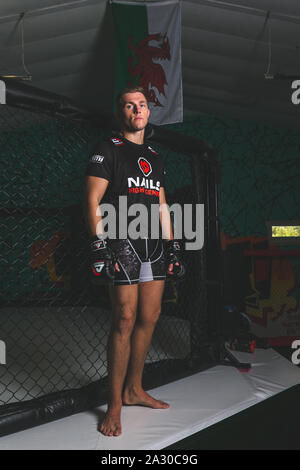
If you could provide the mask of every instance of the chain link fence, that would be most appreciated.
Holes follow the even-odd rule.
[[[90,120],[74,120],[46,115],[6,105],[1,107],[0,124],[1,173],[0,208],[1,279],[0,338],[6,344],[6,364],[0,364],[0,413],[9,405],[41,398],[49,394],[85,387],[92,383],[105,386],[107,375],[106,347],[110,328],[111,316],[107,289],[95,289],[88,280],[88,235],[83,218],[82,203],[85,170],[88,157],[98,140],[109,134]],[[208,302],[209,294],[205,285],[208,250],[186,252],[187,274],[185,282],[166,281],[161,315],[156,327],[147,357],[144,371],[145,383],[153,386],[156,382],[150,378],[157,370],[166,383],[175,375],[190,373],[195,368],[193,360],[199,356],[199,347],[207,341],[214,326],[210,324]],[[190,157],[154,140],[152,145],[163,155],[167,176],[166,184],[168,205],[176,202],[181,204],[201,202],[197,196],[195,172],[199,170],[199,159]],[[202,193],[203,202],[208,198]],[[207,237],[209,224],[205,227]]]

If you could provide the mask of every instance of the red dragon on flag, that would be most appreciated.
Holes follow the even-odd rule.
[[[158,59],[167,60],[171,60],[169,38],[159,33],[149,35],[142,40],[135,46],[133,43],[133,36],[128,36],[128,47],[136,54],[137,63],[133,65],[134,58],[132,54],[128,59],[128,71],[133,80],[128,83],[129,86],[133,85],[135,79],[138,77],[138,86],[143,87],[148,99],[148,101],[154,103],[155,106],[162,106],[153,87],[157,89],[159,93],[165,95],[165,90],[164,88],[167,83],[166,76],[162,65],[153,61]],[[158,41],[158,46],[149,45],[149,41]]]

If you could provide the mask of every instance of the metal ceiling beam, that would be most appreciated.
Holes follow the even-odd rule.
[[[229,2],[224,2],[220,0],[183,0],[183,3],[190,3],[198,5],[201,5],[236,11],[263,17],[269,15],[270,20],[271,18],[289,22],[293,22],[299,24],[300,24],[300,16],[291,15],[287,15],[280,13],[273,12],[268,9],[261,9],[248,6],[240,5],[235,3]]]
[[[101,3],[101,0],[75,0],[73,1],[67,2],[50,6],[32,9],[26,10],[26,8],[22,9],[22,5],[20,5],[20,13],[16,14],[15,13],[10,15],[0,16],[0,24],[3,23],[17,21],[20,17],[20,15],[26,13],[26,17],[31,16],[31,17],[36,16],[40,16],[45,14],[52,13],[58,11],[64,11],[76,8],[93,5],[93,4],[98,5]],[[104,4],[105,0],[103,0]]]
[[[267,9],[262,9],[241,5],[231,2],[226,2],[219,0],[182,0],[182,4],[184,9],[184,3],[190,3],[198,5],[203,5],[223,9],[227,9],[233,11],[237,11],[258,16],[265,16],[269,13],[271,18],[298,23],[300,23],[300,16],[292,15],[287,15],[280,13],[273,12]],[[21,13],[26,11],[26,15],[35,16],[52,12],[76,8],[88,5],[99,5],[101,0],[74,0],[72,1],[45,7],[37,8],[28,10],[20,9],[20,14],[5,15],[7,16],[0,16],[0,22],[13,21],[18,19]]]

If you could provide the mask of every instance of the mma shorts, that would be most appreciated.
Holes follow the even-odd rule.
[[[119,273],[116,269],[115,274],[114,285],[124,285],[137,284],[141,282],[145,282],[155,280],[166,280],[166,263],[163,245],[163,241],[160,239],[139,239],[135,240],[126,238],[128,239],[110,240],[109,245],[112,249],[117,259],[120,270]]]

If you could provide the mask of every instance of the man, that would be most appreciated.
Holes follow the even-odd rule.
[[[146,97],[142,88],[133,87],[123,90],[119,95],[117,101],[117,115],[121,124],[121,133],[120,137],[100,142],[88,164],[86,183],[86,215],[87,223],[92,239],[91,245],[97,261],[98,252],[102,262],[92,264],[94,276],[105,276],[113,282],[109,287],[113,316],[107,351],[109,388],[110,392],[107,412],[99,430],[106,436],[119,436],[121,432],[121,405],[140,405],[158,409],[168,409],[169,404],[154,398],[142,389],[142,375],[146,356],[156,324],[159,318],[166,274],[166,262],[169,275],[175,275],[175,264],[177,269],[181,268],[180,254],[173,245],[173,236],[171,220],[166,204],[164,185],[164,171],[162,158],[143,140],[150,113]],[[136,240],[127,235],[126,239],[118,239],[119,219],[117,219],[116,240],[102,241],[103,228],[101,215],[96,212],[100,203],[105,200],[113,204],[118,215],[119,199],[120,195],[127,196],[128,207],[135,203],[142,203],[149,209],[154,204],[160,208],[160,226],[163,237],[170,241],[166,261],[161,237],[153,240],[146,235]],[[112,255],[116,256],[117,262],[112,261]]]

